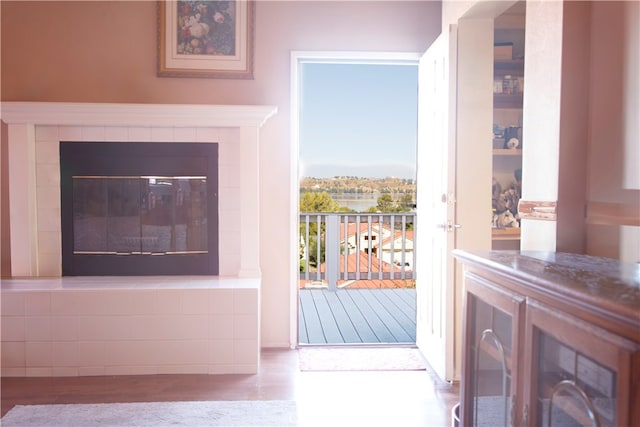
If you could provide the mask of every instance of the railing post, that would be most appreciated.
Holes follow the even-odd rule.
[[[340,269],[340,262],[339,258],[340,254],[339,248],[340,244],[339,219],[340,215],[336,214],[328,214],[326,220],[326,230],[325,253],[326,277],[329,290],[334,291],[337,289],[337,285]]]

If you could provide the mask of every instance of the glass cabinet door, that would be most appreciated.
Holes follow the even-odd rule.
[[[531,351],[532,357],[527,370],[531,393],[527,398],[532,426],[607,426],[628,425],[627,415],[618,412],[619,399],[628,399],[629,387],[628,374],[626,379],[619,374],[627,369],[630,362],[630,353],[624,350],[633,348],[631,343],[619,337],[593,327],[569,316],[553,312],[541,304],[530,302],[527,310],[527,349]],[[627,360],[627,368],[620,363]]]
[[[472,279],[467,277],[466,284],[467,288],[466,301],[465,343],[466,347],[463,373],[464,379],[462,389],[464,406],[462,410],[462,424],[472,426],[510,426],[516,423],[514,419],[516,404],[517,365],[512,357],[517,353],[519,324],[524,305],[524,299],[488,284],[482,278]]]

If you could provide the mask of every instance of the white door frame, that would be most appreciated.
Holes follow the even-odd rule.
[[[412,64],[418,65],[422,53],[412,52],[371,52],[349,51],[291,51],[291,86],[290,90],[291,98],[290,124],[291,154],[290,163],[291,167],[290,174],[290,193],[292,197],[292,202],[290,206],[290,222],[291,229],[289,246],[291,259],[297,259],[299,252],[298,230],[299,186],[299,144],[300,72],[299,68],[302,63],[312,63],[359,64]],[[299,278],[298,263],[292,263],[290,294],[290,348],[296,348],[298,344],[298,286]]]

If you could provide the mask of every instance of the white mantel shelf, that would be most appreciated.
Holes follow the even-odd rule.
[[[0,119],[8,124],[71,125],[94,126],[130,126],[215,127],[260,127],[278,111],[275,106],[245,105],[202,105],[180,104],[134,104],[34,102],[3,102],[1,106]]]

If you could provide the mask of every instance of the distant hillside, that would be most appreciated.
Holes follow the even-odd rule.
[[[329,178],[323,178],[305,177],[300,181],[300,192],[325,192],[338,194],[345,193],[357,193],[361,194],[374,193],[389,193],[393,194],[416,193],[416,185],[415,180],[411,179],[391,178],[365,178],[344,176]]]

